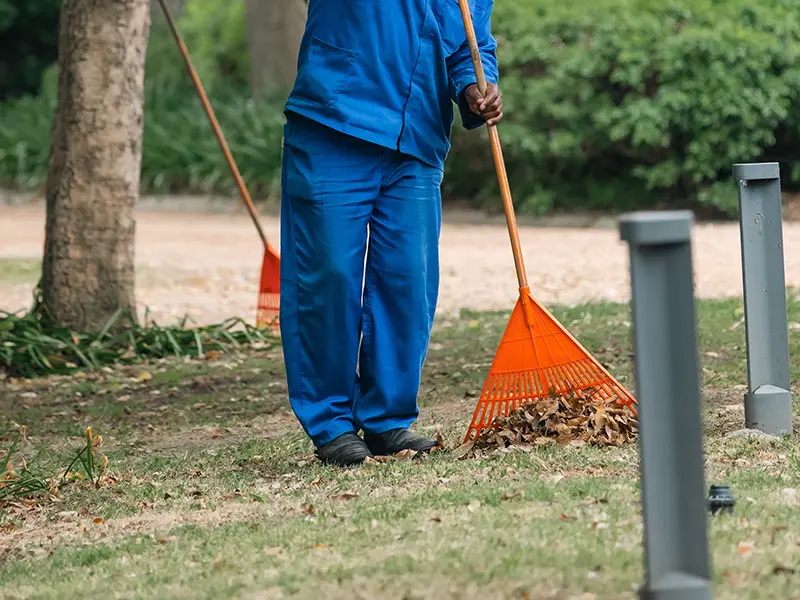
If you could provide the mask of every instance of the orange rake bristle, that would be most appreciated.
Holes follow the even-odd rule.
[[[256,323],[258,327],[272,327],[277,328],[279,324],[280,298],[280,260],[276,251],[268,245],[266,245],[262,267],[257,310]]]
[[[500,343],[464,441],[470,441],[492,425],[497,417],[505,417],[525,403],[553,395],[565,395],[572,393],[629,406],[634,413],[635,399],[538,301],[533,298],[528,288],[520,288],[520,295]]]

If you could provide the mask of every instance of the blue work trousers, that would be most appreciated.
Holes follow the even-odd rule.
[[[342,134],[308,119],[289,113],[285,130],[282,173],[280,323],[290,402],[298,420],[317,448],[345,433],[362,430],[373,435],[408,426],[418,418],[417,397],[438,296],[439,276],[438,245],[441,226],[441,186],[443,171],[408,155]]]

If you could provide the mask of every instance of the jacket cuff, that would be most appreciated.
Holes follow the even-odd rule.
[[[473,81],[466,84],[458,93],[458,102],[457,104],[464,129],[470,131],[478,128],[485,123],[483,117],[472,112],[465,98],[465,92],[467,88],[477,82]]]

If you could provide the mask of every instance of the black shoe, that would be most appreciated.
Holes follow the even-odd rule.
[[[392,456],[403,450],[412,450],[422,453],[429,452],[440,444],[433,438],[426,438],[415,433],[408,429],[395,429],[384,433],[372,435],[366,433],[364,440],[370,451],[375,455]]]
[[[367,458],[373,456],[369,449],[362,439],[355,432],[348,432],[336,438],[327,444],[317,449],[315,453],[323,464],[330,464],[344,467],[363,463]]]

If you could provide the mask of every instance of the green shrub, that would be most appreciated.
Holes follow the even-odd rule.
[[[732,163],[779,157],[791,173],[799,165],[797,148],[799,119],[791,109],[800,99],[800,73],[797,60],[800,49],[800,13],[794,0],[770,0],[757,4],[743,0],[568,0],[552,3],[537,0],[498,1],[493,25],[499,41],[504,96],[508,119],[501,129],[513,182],[520,203],[535,213],[554,208],[628,208],[634,206],[695,204],[730,214],[735,209],[736,192],[730,184],[715,186],[715,182],[729,182]],[[483,195],[494,194],[493,182],[487,183]]]

